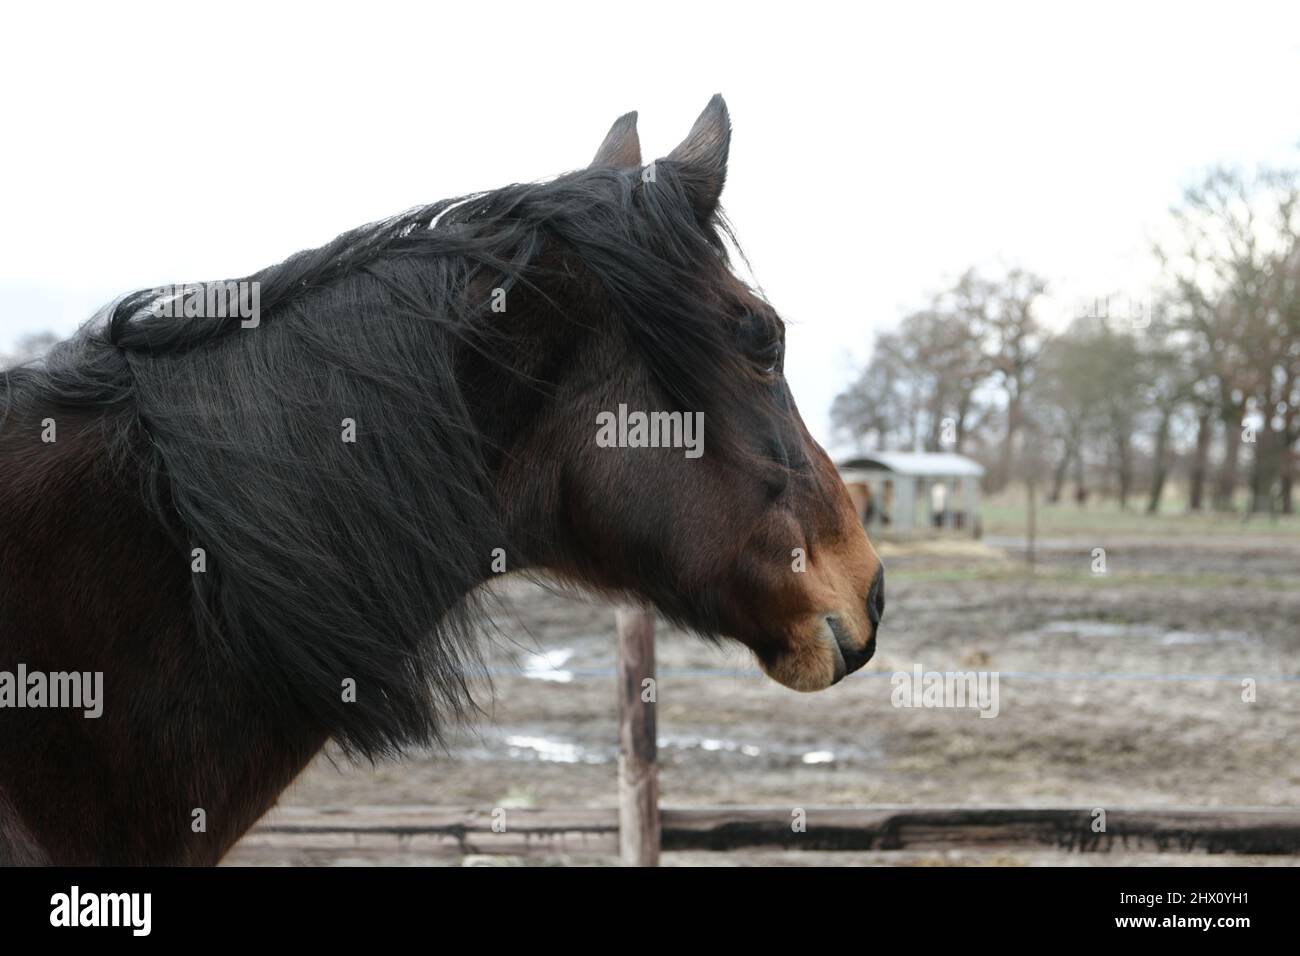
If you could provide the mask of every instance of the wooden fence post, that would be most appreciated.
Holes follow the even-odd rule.
[[[638,609],[619,609],[617,613],[619,722],[619,827],[621,860],[629,866],[658,866],[660,837],[655,713],[657,689],[654,683],[654,611]]]

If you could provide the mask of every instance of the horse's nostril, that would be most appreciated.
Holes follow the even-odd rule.
[[[885,608],[884,581],[884,572],[882,566],[878,571],[868,595],[867,604],[868,616],[874,628],[878,626]]]

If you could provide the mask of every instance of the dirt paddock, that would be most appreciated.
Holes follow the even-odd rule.
[[[1026,572],[1022,543],[1011,536],[975,542],[880,547],[888,570],[888,602],[878,654],[866,669],[826,692],[802,696],[759,676],[742,647],[718,648],[661,625],[658,640],[658,728],[664,805],[1006,804],[1079,806],[1298,806],[1300,795],[1300,534],[1219,533],[1211,536],[1148,534],[1139,530],[1047,537],[1040,541],[1033,576]],[[509,578],[495,589],[502,606],[497,635],[484,631],[491,688],[481,691],[482,718],[451,733],[447,748],[373,766],[349,764],[330,751],[318,758],[281,800],[290,806],[431,805],[475,807],[613,807],[616,758],[613,612],[608,606]],[[751,864],[1183,863],[1299,862],[1293,858],[1194,857],[1063,853],[810,853],[805,852],[667,853],[664,863]],[[918,665],[926,671],[997,671],[1000,697],[997,718],[984,720],[974,709],[894,707],[890,675]],[[241,845],[227,859],[231,863],[349,862],[278,856]],[[423,858],[406,854],[391,863],[611,862],[608,858],[500,860]],[[1096,547],[1105,547],[1106,573],[1094,571]],[[1254,702],[1243,701],[1243,679],[1254,680]]]

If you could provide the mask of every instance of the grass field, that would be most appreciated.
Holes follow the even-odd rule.
[[[1236,513],[1189,513],[1181,499],[1166,500],[1159,514],[1145,514],[1145,499],[1136,498],[1127,510],[1121,510],[1116,500],[1095,500],[1082,507],[1066,502],[1054,505],[1039,504],[1036,510],[1037,531],[1040,536],[1067,535],[1084,535],[1092,533],[1135,533],[1143,535],[1180,537],[1222,535],[1279,535],[1300,537],[1300,515],[1246,515],[1243,508]],[[985,535],[1024,535],[1028,524],[1028,509],[1024,493],[1018,489],[981,502],[982,523]]]

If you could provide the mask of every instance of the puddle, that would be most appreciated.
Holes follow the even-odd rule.
[[[1188,645],[1222,643],[1250,643],[1252,639],[1250,635],[1244,632],[1227,630],[1210,632],[1184,631],[1170,631],[1163,635],[1160,640],[1161,645]]]
[[[530,679],[562,683],[570,683],[574,678],[574,672],[563,667],[574,654],[573,648],[561,648],[540,653],[529,653],[522,663],[523,676]]]
[[[738,753],[748,757],[759,757],[764,751],[760,746],[752,744],[742,744],[732,740],[688,735],[665,735],[658,738],[657,745],[660,750],[676,750],[685,751],[696,749],[712,752]]]
[[[1039,635],[1057,635],[1068,634],[1087,639],[1128,637],[1155,638],[1160,635],[1161,629],[1151,625],[1117,623],[1091,620],[1073,621],[1054,621],[1032,633]]]
[[[661,758],[689,754],[693,751],[745,762],[759,759],[768,764],[795,763],[812,764],[849,763],[883,765],[885,761],[883,746],[846,745],[835,750],[807,750],[805,746],[794,742],[766,741],[760,744],[704,735],[670,734],[659,737],[657,744]],[[520,729],[508,731],[496,739],[480,739],[453,749],[453,759],[473,762],[502,760],[572,764],[609,764],[617,761],[617,743],[593,744],[575,739]]]
[[[534,759],[546,762],[574,764],[580,763],[597,764],[609,762],[612,757],[583,747],[575,742],[561,740],[544,736],[510,735],[505,738],[509,756],[514,759]]]
[[[1087,640],[1100,639],[1129,639],[1150,640],[1164,646],[1199,645],[1223,643],[1251,643],[1253,636],[1243,631],[1221,630],[1217,631],[1171,630],[1152,624],[1135,624],[1089,620],[1058,620],[1022,635],[1036,642],[1044,637],[1072,636]]]

